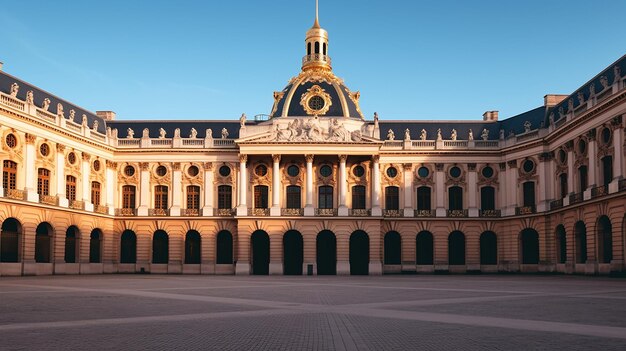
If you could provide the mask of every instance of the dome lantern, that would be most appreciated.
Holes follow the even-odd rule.
[[[330,57],[328,55],[328,32],[319,26],[319,7],[318,0],[316,0],[316,11],[314,25],[307,31],[305,40],[306,48],[306,54],[303,58],[302,67],[303,70],[314,68],[320,68],[330,70],[332,70]]]

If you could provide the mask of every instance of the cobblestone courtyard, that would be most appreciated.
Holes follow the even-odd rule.
[[[246,350],[255,349],[278,350],[410,350],[470,349],[529,350],[543,349],[626,350],[626,279],[566,276],[420,276],[346,277],[275,277],[117,275],[113,276],[69,276],[0,278],[0,350],[58,350],[62,349],[105,350],[161,350],[184,349]]]

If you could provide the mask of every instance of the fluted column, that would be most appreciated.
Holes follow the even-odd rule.
[[[372,209],[371,210],[371,216],[382,216],[382,210],[380,204],[380,191],[381,187],[380,174],[379,155],[374,155],[372,159],[373,161],[372,167],[371,202]]]
[[[139,195],[140,204],[137,210],[137,216],[147,216],[149,212],[150,202],[150,181],[149,162],[141,162],[140,165],[140,197]]]
[[[348,216],[349,211],[346,205],[347,189],[347,182],[346,165],[347,155],[339,155],[340,166],[339,179],[339,197],[338,216]]]
[[[273,162],[272,183],[272,206],[270,210],[270,216],[281,216],[281,207],[280,200],[281,194],[280,169],[280,165],[281,155],[272,155]]]
[[[69,206],[69,202],[66,196],[65,177],[65,146],[57,143],[57,151],[56,174],[56,185],[59,206],[67,208]]]
[[[237,208],[237,216],[247,216],[247,170],[246,166],[247,162],[247,155],[240,155],[240,166],[239,183],[239,187],[238,191],[239,195],[239,204]]]
[[[94,211],[94,205],[100,205],[91,203],[91,192],[90,169],[90,164],[91,156],[87,153],[83,152],[82,155],[82,200],[84,203],[84,207],[86,211]]]
[[[178,161],[172,164],[172,168],[173,172],[172,177],[172,205],[170,208],[170,216],[180,216],[181,212],[183,191],[182,188],[182,180],[181,165]]]
[[[413,196],[413,182],[412,163],[404,163],[403,166],[404,174],[403,172],[404,178],[404,202],[403,217],[414,217]]]
[[[36,154],[35,149],[35,145],[36,135],[26,133],[25,137],[26,141],[25,146],[24,158],[25,170],[25,181],[24,190],[26,194],[26,201],[39,202],[39,196],[37,193],[36,180],[37,182],[37,173],[35,168]]]
[[[214,175],[213,170],[213,164],[210,162],[205,162],[204,165],[204,205],[202,209],[202,216],[213,216],[214,193],[213,184],[214,180],[213,179]]]
[[[108,212],[111,216],[115,214],[115,198],[117,183],[116,171],[117,167],[117,163],[106,160],[106,205],[108,208]]]
[[[313,170],[312,163],[315,155],[305,155],[306,165],[306,202],[304,210],[304,216],[314,216],[315,212],[313,204]]]

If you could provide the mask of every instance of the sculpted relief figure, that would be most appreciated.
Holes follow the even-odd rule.
[[[333,119],[331,122],[329,129],[329,140],[336,141],[346,141],[346,140],[348,133],[344,126],[342,124],[341,125],[337,119]]]
[[[376,111],[374,114],[374,127],[377,128],[379,127],[379,117]]]
[[[221,138],[224,139],[228,138],[229,134],[227,129],[225,128],[223,128],[221,132]]]
[[[499,138],[500,140],[504,140],[505,136],[505,131],[502,129],[500,129],[499,134]]]
[[[127,138],[130,139],[134,138],[134,133],[133,129],[129,128],[127,130]]]
[[[427,138],[427,133],[425,129],[422,129],[420,135],[420,140],[426,140]]]
[[[387,140],[395,140],[395,135],[392,129],[389,129],[387,135]]]
[[[164,139],[166,136],[166,131],[162,128],[160,128],[159,131],[159,137],[160,139]]]
[[[583,92],[581,91],[579,91],[577,95],[577,99],[578,99],[580,105],[582,105],[585,101],[585,96]]]
[[[456,141],[457,139],[457,133],[456,129],[452,129],[451,136],[451,140]]]
[[[618,82],[621,78],[621,68],[618,66],[614,66],[614,84]]]
[[[151,137],[149,135],[149,130],[148,128],[144,128],[142,134],[142,138],[147,138]]]
[[[574,103],[573,99],[569,99],[568,102],[568,112],[570,112],[574,111]]]
[[[607,88],[608,88],[609,83],[608,81],[608,77],[606,76],[601,76],[600,79],[601,84],[603,88],[603,90]]]
[[[31,105],[35,104],[34,103],[34,94],[32,90],[31,90],[27,92],[26,102]]]
[[[12,97],[16,97],[18,92],[19,92],[19,85],[17,83],[13,83],[11,86],[10,92],[10,96]]]
[[[190,134],[189,138],[193,139],[197,138],[197,132],[195,128],[191,128]]]
[[[486,139],[487,141],[489,136],[489,132],[486,128],[484,129],[483,130],[481,134],[481,138],[486,141]]]
[[[596,84],[592,83],[589,88],[590,92],[590,96],[595,96],[595,85]]]

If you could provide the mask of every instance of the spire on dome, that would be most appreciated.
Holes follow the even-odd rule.
[[[321,28],[319,24],[319,0],[316,0],[315,15],[315,19],[314,24],[312,28]]]
[[[319,24],[319,1],[316,0],[316,7],[315,20],[312,28],[307,31],[305,40],[306,46],[306,54],[303,58],[302,69],[305,70],[312,68],[319,68],[328,70],[332,70],[330,57],[328,55],[328,33]]]

